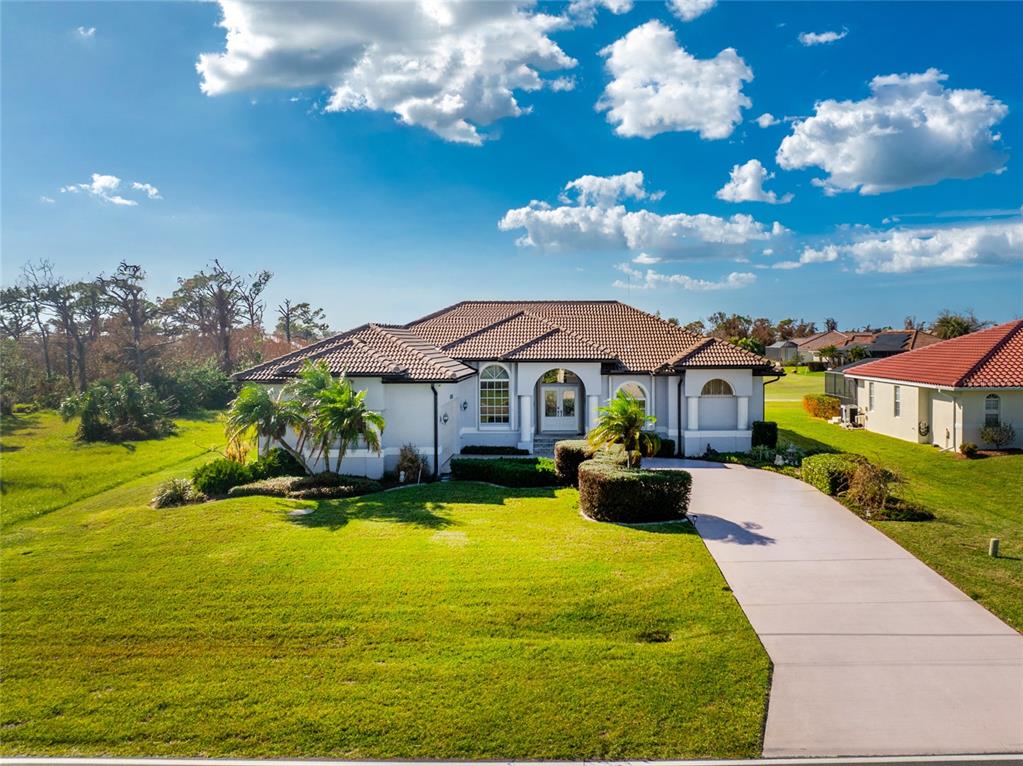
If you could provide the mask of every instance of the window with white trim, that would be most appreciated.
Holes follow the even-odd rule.
[[[893,413],[895,417],[899,417],[901,414],[901,387],[895,384],[894,388],[893,405]]]
[[[734,396],[733,389],[727,381],[720,379],[711,379],[702,387],[701,396]]]
[[[985,426],[996,426],[1000,425],[1000,397],[995,394],[988,394],[985,399],[985,410],[984,414],[985,420]]]
[[[640,384],[633,382],[627,382],[618,387],[618,393],[624,392],[635,399],[642,404],[645,412],[649,412],[648,403],[648,399],[646,391]]]
[[[873,411],[875,406],[875,383],[871,380],[868,384],[868,405],[867,407],[868,411]]]
[[[500,365],[488,365],[479,372],[479,416],[481,425],[510,424],[510,377],[508,371]]]

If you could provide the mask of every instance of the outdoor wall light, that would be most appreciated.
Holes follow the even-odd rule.
[[[462,410],[465,411],[469,408],[469,404],[467,400],[463,400],[461,407]]]
[[[441,416],[440,420],[442,424],[447,424],[449,420],[449,416],[446,412]]]

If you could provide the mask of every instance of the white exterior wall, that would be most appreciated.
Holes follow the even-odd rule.
[[[863,386],[857,386],[857,404],[866,419],[866,429],[908,441],[919,442],[918,423],[929,421],[929,395],[925,404],[924,417],[920,417],[920,387],[903,384],[894,384],[890,382],[874,381],[875,399],[873,410],[869,408],[869,381]],[[895,387],[899,386],[901,403],[900,415],[894,415]]]
[[[591,429],[597,417],[597,407],[605,405],[623,383],[637,382],[646,390],[651,414],[657,418],[654,430],[662,437],[677,440],[681,424],[685,454],[702,455],[708,443],[717,451],[744,451],[750,448],[750,422],[764,417],[763,379],[746,370],[690,370],[686,373],[681,410],[677,402],[679,376],[623,375],[601,375],[599,364],[509,363],[511,403],[510,423],[490,426],[479,424],[478,378],[474,376],[458,383],[435,384],[438,392],[438,440],[440,473],[448,472],[450,458],[467,445],[502,445],[530,449],[537,426],[536,384],[544,373],[559,366],[575,373],[583,381],[585,401],[580,399],[583,431]],[[356,390],[366,390],[366,406],[381,413],[386,421],[380,455],[365,449],[349,449],[341,467],[342,473],[378,478],[395,468],[401,446],[413,443],[433,468],[433,394],[429,383],[384,383],[380,378],[349,378]],[[700,393],[705,382],[715,378],[727,380],[736,396],[728,398],[727,405],[735,409],[735,427],[723,431],[699,428]],[[323,459],[313,462],[313,470],[324,470]],[[690,415],[692,406],[697,414],[694,420]]]
[[[983,448],[985,444],[979,435],[985,421],[985,401],[988,394],[998,394],[1001,404],[1001,422],[1012,424],[1017,430],[1016,441],[1007,446],[1023,447],[1023,389],[943,389],[900,383],[902,405],[900,417],[894,417],[894,383],[887,381],[874,381],[875,406],[872,412],[869,408],[869,380],[858,379],[857,384],[857,404],[866,415],[866,428],[871,431],[908,441],[934,445],[943,449],[957,450],[963,442],[972,442]],[[927,433],[920,435],[920,423],[928,424]]]
[[[757,413],[763,414],[763,379],[752,375],[751,369],[691,369],[686,371],[684,390],[685,412],[684,430],[685,454],[691,456],[703,455],[708,446],[719,452],[749,451],[751,444],[751,424]],[[733,396],[709,399],[701,396],[704,385],[712,379],[722,379],[732,387]],[[704,416],[717,418],[724,415],[729,409],[728,428],[706,428],[700,422],[701,412]],[[735,410],[733,420],[730,410]]]

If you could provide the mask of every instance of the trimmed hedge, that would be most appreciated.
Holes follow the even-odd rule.
[[[309,476],[284,476],[265,479],[233,487],[228,492],[228,497],[241,497],[257,495],[303,499],[327,499],[351,497],[381,491],[382,485],[377,481],[363,477],[325,473]]]
[[[530,451],[510,446],[477,445],[467,445],[461,449],[460,454],[465,455],[500,455],[515,456],[528,455]]]
[[[863,456],[847,453],[823,454],[806,457],[802,462],[801,473],[803,480],[828,495],[835,496],[847,490],[858,466],[867,461]]]
[[[555,472],[560,483],[578,487],[578,468],[580,464],[594,457],[596,450],[585,440],[567,440],[557,442],[554,448]]]
[[[524,459],[503,459],[453,458],[450,463],[452,478],[458,480],[487,482],[512,487],[544,487],[557,485],[559,481],[556,474],[554,460],[542,457]]]
[[[587,516],[595,520],[625,523],[638,523],[671,521],[684,518],[688,508],[692,478],[687,471],[655,471],[625,468],[603,461],[591,460],[583,463],[578,467],[580,499],[580,510]]]
[[[778,433],[778,427],[776,422],[768,421],[754,421],[752,424],[751,447],[764,446],[774,449],[777,445]]]
[[[839,416],[840,412],[840,400],[836,397],[825,394],[805,394],[802,401],[804,409],[812,416],[824,419],[828,419]]]
[[[199,492],[209,496],[225,495],[232,487],[252,482],[254,478],[250,466],[223,458],[219,458],[194,469],[192,476],[192,483]]]

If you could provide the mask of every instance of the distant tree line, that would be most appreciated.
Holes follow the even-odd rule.
[[[18,401],[54,408],[70,394],[85,392],[94,381],[115,379],[128,372],[141,384],[150,383],[161,396],[174,398],[180,410],[224,405],[233,392],[229,374],[329,335],[323,310],[289,297],[274,309],[275,328],[268,333],[263,321],[267,309],[264,294],[273,276],[268,270],[246,275],[230,270],[216,260],[197,273],[177,280],[177,288],[167,297],[155,297],[148,291],[144,266],[123,261],[110,273],[102,273],[90,279],[70,280],[58,275],[47,260],[24,265],[15,283],[0,288],[0,408],[7,414]]]
[[[873,327],[869,325],[857,328],[840,328],[835,318],[827,317],[820,328],[815,322],[802,319],[785,318],[776,322],[766,317],[755,317],[719,311],[708,316],[706,320],[696,320],[682,325],[676,317],[667,317],[668,321],[696,334],[725,340],[754,352],[762,354],[766,348],[776,342],[808,337],[820,332],[843,329],[848,332],[872,333],[894,328],[890,326]],[[971,308],[958,313],[945,309],[931,322],[919,321],[913,316],[907,316],[904,321],[904,329],[924,330],[944,339],[949,339],[985,328],[993,323],[977,319]]]

